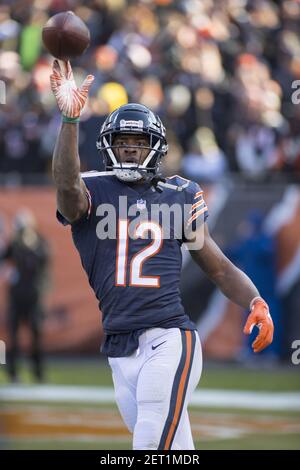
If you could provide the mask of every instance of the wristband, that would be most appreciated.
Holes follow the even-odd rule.
[[[62,115],[62,122],[72,123],[76,123],[80,121],[80,117],[77,117],[73,118]]]

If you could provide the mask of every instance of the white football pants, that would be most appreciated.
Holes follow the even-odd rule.
[[[130,432],[133,433],[133,449],[187,450],[194,449],[194,446],[187,408],[192,394],[200,379],[202,368],[202,353],[199,337],[197,331],[187,331],[176,328],[165,329],[159,328],[153,328],[143,333],[139,339],[139,347],[135,353],[128,357],[107,358],[112,370],[116,401],[123,419]]]

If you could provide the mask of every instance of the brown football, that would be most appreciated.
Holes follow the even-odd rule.
[[[62,60],[68,60],[80,56],[90,44],[90,34],[88,29],[82,20],[71,11],[66,12],[58,13],[49,19],[43,28],[42,33],[43,42],[47,50],[56,58]]]

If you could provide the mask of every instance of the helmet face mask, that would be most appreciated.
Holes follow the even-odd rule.
[[[130,103],[119,108],[109,115],[102,126],[97,143],[97,147],[102,154],[107,171],[112,171],[118,179],[125,181],[132,182],[142,179],[146,179],[155,176],[158,172],[161,159],[167,152],[168,147],[165,135],[165,129],[159,117],[146,107],[139,104]],[[146,137],[149,143],[148,146],[122,145],[114,145],[115,138],[123,135],[130,136],[130,134],[137,136]],[[120,151],[121,147],[136,148],[141,151],[138,159],[135,158],[133,162],[126,162],[120,158]],[[145,150],[149,152],[141,158]]]
[[[110,147],[116,157],[117,165],[110,165],[109,162],[106,166],[106,170],[113,170],[116,177],[121,180],[131,182],[137,181],[143,178],[143,171],[154,171],[154,167],[147,166],[147,170],[144,169],[143,162],[145,161],[151,150],[150,139],[146,134],[132,134],[132,137],[135,137],[137,141],[140,140],[148,141],[142,145],[130,144],[126,142],[127,138],[130,138],[130,134],[116,133],[111,136],[112,143]],[[126,155],[126,149],[135,151],[134,156]]]

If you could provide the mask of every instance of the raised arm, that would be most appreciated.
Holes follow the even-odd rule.
[[[57,190],[57,206],[60,213],[71,223],[79,219],[88,209],[88,202],[85,185],[80,175],[80,162],[78,152],[78,124],[63,122],[57,140],[54,151],[52,167],[53,173],[53,177]]]
[[[87,99],[89,89],[93,81],[93,77],[90,74],[85,80],[80,88],[76,87],[70,63],[64,61],[62,69],[57,61],[54,61],[53,68],[53,72],[50,78],[52,90],[56,98],[59,109],[62,113],[63,119],[62,125],[57,140],[54,151],[52,168],[53,172],[53,177],[57,190],[57,204],[59,212],[70,222],[74,222],[87,212],[88,208],[87,189],[80,175],[80,161],[78,151],[78,130],[80,114],[84,106]]]
[[[260,296],[258,290],[248,276],[234,265],[224,254],[211,237],[206,223],[204,229],[204,244],[202,249],[198,250],[191,250],[190,252],[194,260],[202,269],[207,275],[230,300],[246,309],[250,309],[251,311],[244,329],[244,334],[250,334],[255,324],[260,329],[260,333],[252,345],[255,352],[259,352],[266,347],[272,342],[274,328],[267,304]]]

